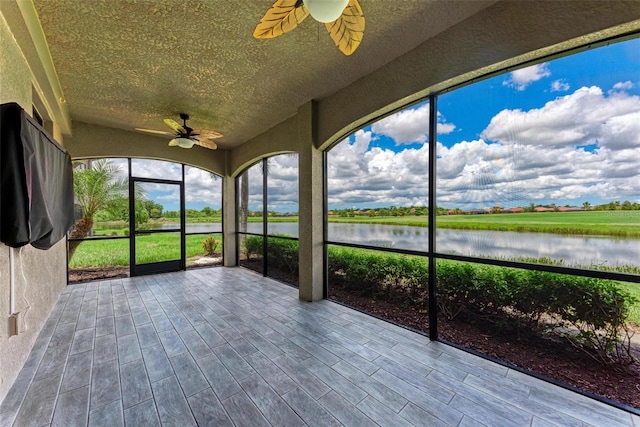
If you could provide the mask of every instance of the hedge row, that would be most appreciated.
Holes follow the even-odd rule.
[[[280,270],[284,272],[297,275],[298,273],[298,258],[299,246],[297,240],[292,240],[273,237],[269,237],[267,241],[267,252],[269,268]],[[244,241],[243,248],[248,259],[252,259],[257,256],[261,255],[263,251],[263,238],[260,236],[247,236]]]
[[[637,301],[613,281],[536,271],[443,260],[437,260],[438,311],[451,320],[459,316],[489,320],[500,326],[531,328],[545,334],[551,330],[561,334],[575,346],[586,351],[600,362],[632,363],[627,325],[629,307]],[[402,306],[417,305],[428,308],[428,285],[429,272],[426,258],[339,247],[330,247],[328,257],[329,285],[339,285],[352,292],[376,298],[395,301]],[[298,241],[269,238],[268,266],[297,274]],[[246,247],[259,244],[261,253],[262,237],[248,237]]]

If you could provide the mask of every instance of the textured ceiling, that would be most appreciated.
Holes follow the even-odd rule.
[[[309,17],[294,30],[276,39],[257,40],[252,37],[253,28],[274,0],[139,0],[127,1],[105,0],[34,0],[72,119],[129,130],[140,128],[166,130],[161,119],[168,117],[179,120],[178,113],[185,112],[191,115],[190,127],[215,129],[225,135],[217,144],[222,148],[233,148],[295,114],[299,106],[313,99],[321,99],[348,85],[442,31],[478,12],[495,1],[369,0],[359,0],[367,20],[363,43],[352,56],[344,56],[336,47],[323,26]]]

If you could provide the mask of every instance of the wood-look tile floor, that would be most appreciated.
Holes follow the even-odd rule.
[[[220,267],[129,279],[110,280],[67,286],[44,326],[27,361],[0,408],[0,426],[195,426],[330,426],[335,425],[358,426],[378,425],[403,426],[640,426],[639,417],[467,353],[329,301],[306,303],[299,300],[297,290],[244,269]]]

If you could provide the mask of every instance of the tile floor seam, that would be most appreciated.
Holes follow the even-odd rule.
[[[521,410],[522,412],[527,413],[532,417],[536,415],[519,406],[491,393],[489,393],[472,385],[468,384],[463,381],[462,384],[475,389],[479,393],[481,393],[499,401],[503,407],[510,407]],[[466,393],[464,397],[478,404],[484,404],[478,400],[473,399],[473,397]],[[467,377],[468,377],[472,374],[468,374]],[[564,414],[568,416],[568,414]]]

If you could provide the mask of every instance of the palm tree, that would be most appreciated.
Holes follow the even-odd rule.
[[[99,160],[94,162],[87,168],[74,170],[74,190],[75,202],[82,210],[82,217],[75,225],[70,235],[71,239],[80,239],[88,236],[93,227],[95,214],[99,211],[107,208],[110,204],[127,195],[128,185],[126,178],[118,178],[120,168],[106,160]],[[81,241],[69,241],[69,259],[71,259]]]
[[[241,175],[241,190],[240,213],[241,217],[240,222],[240,232],[247,232],[248,211],[249,207],[248,205],[249,201],[249,168]]]
[[[247,226],[249,210],[249,174],[250,168],[247,168],[241,176],[240,181],[240,232],[247,232]],[[260,160],[262,171],[263,176],[269,174],[269,159],[265,162]]]
[[[249,213],[249,174],[250,168],[247,168],[243,173],[240,178],[240,232],[246,232]],[[269,176],[270,172],[270,163],[273,157],[270,157],[265,160],[260,161],[261,164],[262,176]],[[298,153],[286,153],[285,155],[289,157],[296,157]],[[267,212],[263,212],[263,215],[267,215]]]
[[[590,210],[591,205],[590,202],[586,201],[584,202],[583,202],[582,206],[583,210],[587,211]]]

